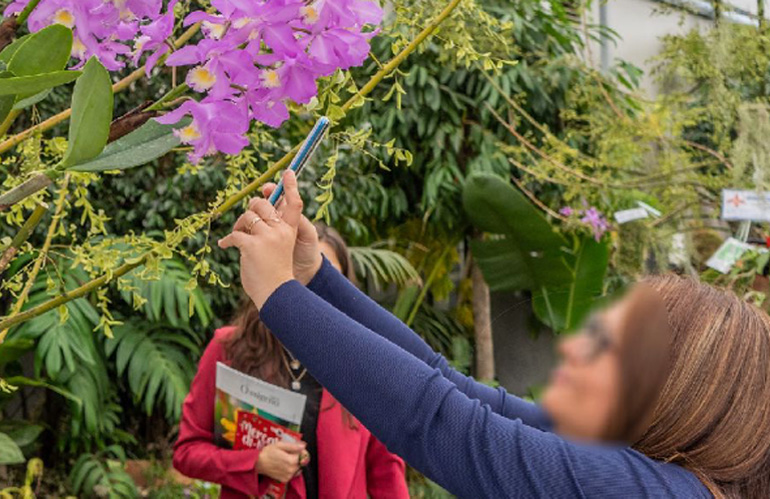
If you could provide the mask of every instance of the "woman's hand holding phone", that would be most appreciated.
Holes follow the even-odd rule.
[[[319,270],[322,263],[322,259],[317,232],[312,223],[306,216],[302,215],[301,216],[297,230],[297,238],[295,244],[293,256],[293,271],[295,279],[304,285],[308,284]],[[265,199],[268,199],[276,188],[276,184],[272,183],[266,183],[262,189],[262,193]],[[282,216],[283,210],[286,205],[282,200],[277,208],[279,215]]]
[[[249,208],[236,222],[233,231],[219,241],[220,248],[238,247],[241,255],[240,262],[241,279],[244,289],[257,307],[261,308],[273,292],[284,283],[295,278],[306,284],[315,274],[320,267],[322,261],[314,228],[302,215],[303,206],[294,172],[288,170],[283,177],[286,193],[278,212],[265,198],[253,199],[250,203]],[[303,245],[296,244],[302,226]],[[295,251],[298,247],[300,251],[295,260]]]

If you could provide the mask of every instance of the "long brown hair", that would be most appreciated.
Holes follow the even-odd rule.
[[[240,371],[282,387],[288,388],[291,380],[285,365],[283,346],[260,319],[258,309],[247,296],[242,302],[233,322],[235,329],[223,342],[225,357],[233,368]],[[340,264],[342,273],[354,282],[354,269],[347,246],[338,231],[318,222],[315,226],[319,237],[319,241],[330,246]],[[349,413],[343,407],[343,417],[351,426],[355,426]]]
[[[671,368],[660,392],[647,429],[632,447],[654,459],[678,464],[696,474],[716,498],[770,498],[770,360],[770,318],[757,308],[743,301],[730,292],[719,290],[691,279],[674,276],[655,276],[644,281],[658,292],[666,308],[671,332],[670,351]]]

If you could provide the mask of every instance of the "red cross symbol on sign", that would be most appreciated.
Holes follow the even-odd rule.
[[[727,201],[732,204],[736,208],[737,208],[742,204],[746,203],[745,202],[738,194],[735,194],[732,198]]]

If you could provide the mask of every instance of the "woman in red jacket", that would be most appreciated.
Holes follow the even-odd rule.
[[[184,402],[179,437],[175,445],[173,460],[174,467],[185,475],[222,485],[221,498],[261,497],[267,489],[267,477],[288,483],[286,499],[344,498],[355,499],[378,498],[399,499],[408,497],[403,460],[391,453],[321,387],[264,326],[252,301],[248,300],[238,315],[235,326],[219,329],[203,354],[189,394]],[[223,362],[238,370],[280,386],[298,391],[307,396],[306,410],[300,430],[305,441],[299,444],[277,443],[258,450],[231,450],[216,446],[214,442],[214,415],[216,362]],[[346,245],[337,232],[320,224],[317,228],[323,253],[338,270],[349,277],[354,273]]]

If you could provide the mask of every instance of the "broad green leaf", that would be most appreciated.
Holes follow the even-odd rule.
[[[56,71],[48,73],[25,76],[16,76],[4,77],[0,79],[0,95],[5,96],[13,96],[17,95],[34,97],[38,93],[57,86],[68,83],[76,79],[81,75],[81,71]]]
[[[92,160],[70,167],[72,171],[95,172],[113,170],[121,170],[143,165],[152,161],[164,155],[180,144],[179,140],[173,133],[175,129],[184,127],[191,121],[187,119],[175,125],[163,125],[153,120],[149,120],[139,128],[106,146],[102,153]]]
[[[507,182],[496,176],[487,174],[477,174],[468,179],[463,194],[463,200],[466,211],[472,222],[481,230],[495,234],[510,234],[518,237],[526,249],[559,248],[567,244],[563,236],[556,232],[545,217],[528,201],[524,195]]]
[[[58,24],[53,24],[33,34],[15,50],[8,63],[8,69],[18,76],[38,75],[64,69],[70,57],[73,40],[72,30]]]
[[[96,58],[92,57],[86,64],[82,75],[76,83],[72,100],[72,116],[70,123],[67,151],[61,164],[64,168],[92,159],[101,153],[107,142],[112,115],[113,105],[113,98],[112,87],[109,74]]]
[[[22,449],[34,443],[43,430],[42,426],[24,421],[5,420],[0,422],[0,432],[5,433]]]
[[[415,284],[406,287],[402,289],[393,308],[392,313],[402,321],[406,321],[416,301],[420,291],[420,286]]]
[[[15,54],[23,44],[27,42],[31,38],[33,34],[28,34],[15,40],[10,44],[5,47],[0,53],[0,61],[7,65]]]
[[[537,289],[543,286],[559,286],[572,281],[573,276],[563,257],[563,248],[567,246],[567,241],[551,227],[547,220],[519,191],[498,177],[490,175],[476,175],[467,180],[463,195],[465,210],[473,223],[482,230],[499,236],[495,239],[471,242],[472,251],[491,289],[503,290]]]
[[[533,293],[533,309],[540,319],[555,330],[560,331],[571,331],[580,326],[587,315],[590,311],[595,299],[602,293],[604,278],[608,264],[609,254],[608,244],[596,241],[590,236],[586,236],[581,239],[575,265],[575,279],[565,285],[547,288],[542,288]]]
[[[496,291],[529,290],[533,295],[533,307],[538,318],[556,331],[572,330],[581,324],[597,297],[601,294],[609,255],[608,245],[586,236],[581,239],[577,248],[569,248],[566,240],[552,228],[548,221],[521,193],[506,182],[496,177],[486,175],[472,177],[467,183],[463,194],[466,211],[475,225],[495,235],[484,240],[471,242],[471,250],[491,289]]]
[[[16,360],[25,353],[33,348],[35,344],[33,340],[20,338],[12,338],[10,339],[6,339],[0,346],[0,367],[11,362]]]
[[[31,96],[26,98],[19,99],[13,106],[13,110],[21,110],[31,106],[43,100],[50,94],[52,89],[46,89]]]
[[[25,458],[18,445],[5,433],[0,433],[0,465],[18,464],[25,462]]]
[[[4,121],[13,108],[16,97],[15,95],[6,95],[4,96],[0,96],[0,124]],[[14,74],[9,71],[4,71],[0,73],[0,82],[7,79],[12,78]]]

